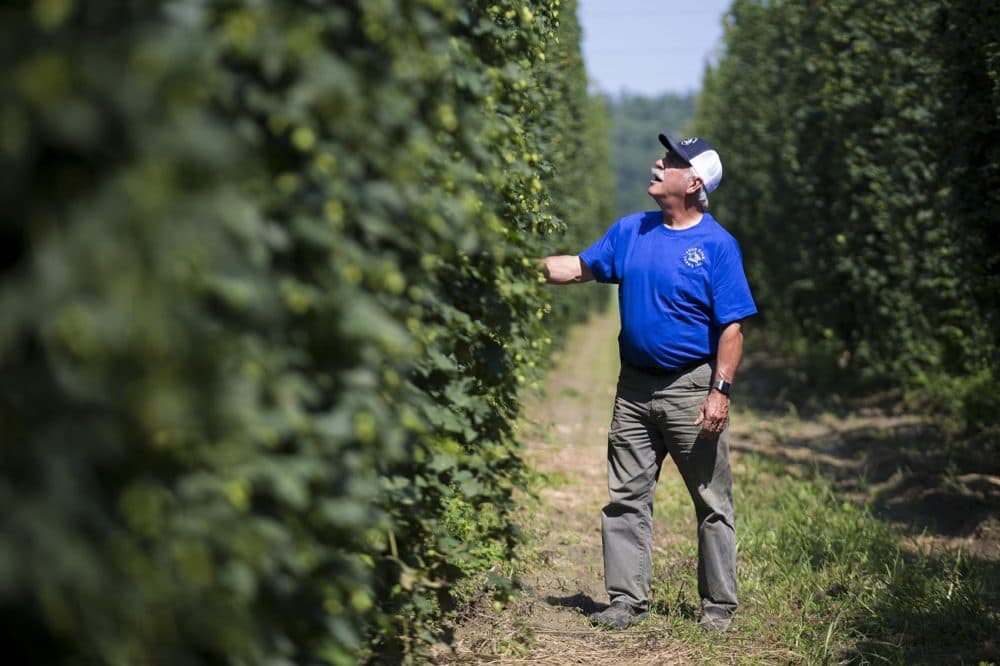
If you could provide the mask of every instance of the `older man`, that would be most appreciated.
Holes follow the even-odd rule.
[[[660,134],[666,154],[654,164],[648,192],[661,210],[631,214],[615,222],[603,237],[579,255],[550,256],[543,260],[546,280],[554,285],[593,281],[618,284],[621,325],[619,340],[621,367],[608,443],[608,483],[610,500],[601,513],[606,586],[611,606],[590,616],[592,623],[621,629],[644,618],[648,610],[652,573],[652,517],[654,490],[664,458],[670,454],[686,485],[695,506],[698,537],[698,585],[702,612],[699,624],[707,630],[727,630],[737,606],[734,516],[728,442],[730,391],[743,350],[742,320],[756,312],[737,241],[707,212],[708,196],[721,182],[722,166],[717,150],[698,137],[676,141]]]

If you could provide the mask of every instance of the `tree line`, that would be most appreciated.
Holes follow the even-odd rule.
[[[638,211],[655,209],[655,204],[650,198],[647,191],[653,161],[662,155],[663,149],[657,138],[659,133],[666,133],[671,136],[686,136],[688,127],[694,116],[696,97],[694,93],[681,94],[669,93],[653,97],[623,92],[620,96],[605,98],[611,120],[613,157],[616,180],[616,218]]]

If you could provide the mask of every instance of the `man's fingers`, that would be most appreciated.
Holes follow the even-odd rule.
[[[699,415],[694,425],[701,425],[704,432],[718,433],[723,431],[729,424],[729,419],[728,415],[721,417],[716,417],[714,416],[706,419],[704,412],[699,414]]]
[[[709,432],[721,432],[728,424],[729,417],[725,409],[721,410],[721,415],[717,405],[711,405],[707,397],[705,401],[702,405],[694,425],[701,426],[704,431]]]

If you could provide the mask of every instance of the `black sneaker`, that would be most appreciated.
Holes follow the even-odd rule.
[[[616,629],[623,629],[642,620],[647,616],[647,612],[636,609],[626,602],[616,600],[606,609],[602,611],[593,613],[589,617],[590,622],[594,625],[598,625]]]

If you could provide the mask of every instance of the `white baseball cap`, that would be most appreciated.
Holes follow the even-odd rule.
[[[713,192],[721,182],[723,171],[721,161],[717,151],[706,141],[697,137],[686,138],[676,143],[666,135],[661,133],[659,137],[660,142],[667,148],[677,154],[691,166],[696,174],[703,182],[706,192]]]

